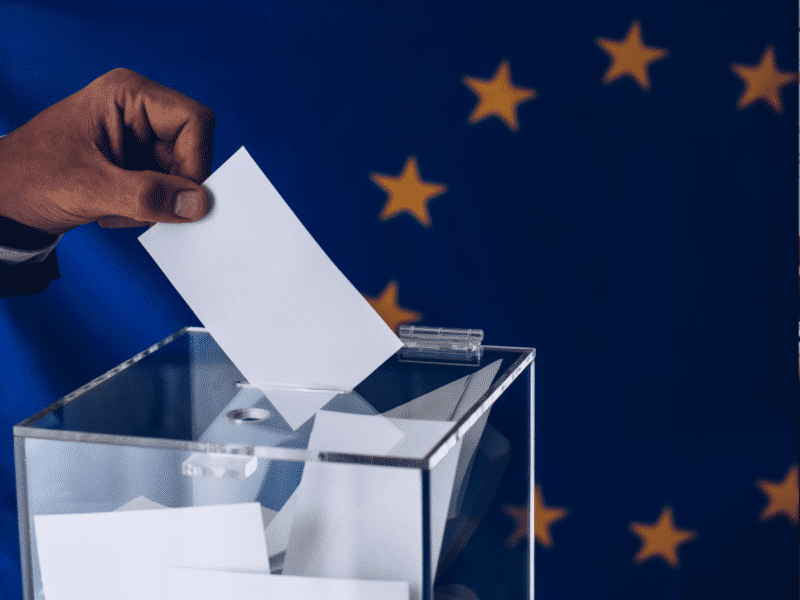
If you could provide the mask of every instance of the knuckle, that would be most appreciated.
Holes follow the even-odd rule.
[[[106,73],[104,77],[110,80],[115,81],[121,81],[130,79],[138,75],[138,74],[131,70],[127,68],[123,67],[118,67]]]
[[[213,130],[216,124],[216,116],[213,110],[204,104],[198,103],[197,114],[198,118],[203,125]]]
[[[109,93],[114,94],[117,90],[130,88],[142,79],[142,76],[132,70],[122,67],[118,67],[98,77],[91,85],[102,93]]]

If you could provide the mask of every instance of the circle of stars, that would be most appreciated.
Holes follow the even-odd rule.
[[[448,188],[447,184],[430,182],[422,179],[416,156],[411,155],[399,175],[370,172],[369,177],[387,196],[379,217],[384,222],[403,214],[408,214],[427,230],[433,227],[428,205],[430,201],[446,193]],[[513,82],[510,61],[506,59],[501,62],[490,79],[484,79],[471,75],[462,76],[462,83],[477,96],[477,103],[468,117],[468,124],[475,125],[494,116],[504,123],[510,131],[519,132],[520,126],[518,112],[520,105],[538,97],[539,93],[536,89],[518,86]],[[626,77],[632,79],[645,91],[651,90],[649,70],[653,63],[668,57],[669,51],[665,48],[644,44],[641,21],[633,20],[623,40],[597,36],[594,43],[610,57],[610,64],[600,79],[606,86]],[[729,68],[746,85],[736,105],[741,111],[758,102],[766,103],[777,115],[784,111],[780,93],[787,86],[797,81],[797,74],[778,69],[773,46],[767,46],[756,65],[731,63]],[[398,282],[392,281],[381,294],[382,302],[373,299],[373,305],[382,317],[394,328],[402,324],[422,320],[422,314],[396,304]],[[386,295],[390,285],[394,294]]]
[[[518,110],[522,104],[538,97],[537,89],[516,86],[512,79],[510,62],[503,59],[489,80],[466,74],[462,79],[463,84],[477,96],[477,103],[466,120],[471,126],[493,117],[497,118],[513,132],[520,131]],[[387,221],[401,214],[409,214],[425,229],[431,229],[432,221],[428,207],[429,202],[447,192],[447,184],[429,182],[421,178],[416,156],[409,156],[399,176],[372,172],[368,177],[387,194],[387,199],[380,213],[380,221]],[[600,80],[608,86],[623,78],[631,78],[644,92],[651,89],[649,69],[653,64],[669,56],[667,48],[645,45],[640,21],[633,20],[623,40],[596,37],[595,44],[609,56],[610,63]],[[729,68],[745,85],[736,105],[740,111],[758,103],[765,103],[776,115],[784,112],[781,97],[783,89],[797,81],[797,74],[778,68],[774,47],[768,44],[756,65],[730,63]],[[629,522],[627,529],[641,539],[641,546],[632,560],[637,565],[651,559],[660,559],[673,568],[679,567],[678,549],[699,536],[695,530],[677,528],[671,506],[665,506],[654,523]],[[767,503],[758,518],[763,521],[783,517],[793,524],[798,525],[798,467],[794,464],[781,481],[776,482],[760,479],[755,484],[767,497]],[[389,282],[378,297],[366,297],[373,307],[394,330],[404,323],[418,322],[423,318],[420,313],[401,307],[398,301],[398,282],[393,280]],[[568,516],[567,508],[546,506],[541,489],[537,484],[534,489],[534,539],[545,548],[553,548],[552,525]],[[502,510],[515,521],[515,528],[506,540],[506,546],[514,547],[529,537],[531,514],[528,506],[504,505]]]

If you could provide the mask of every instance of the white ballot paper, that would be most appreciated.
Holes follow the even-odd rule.
[[[280,552],[285,552],[289,532],[290,522],[285,526],[285,539],[278,537],[275,538],[277,543],[274,547],[270,542],[270,531],[276,532],[279,537],[282,533],[279,526],[270,528],[279,512],[261,505],[261,510],[266,537],[270,555],[274,555]],[[114,510],[118,511],[149,510],[169,508],[142,496],[140,496]],[[270,569],[275,569],[270,560]],[[274,549],[280,547],[279,552]]]
[[[409,600],[408,582],[300,577],[285,575],[279,576],[250,573],[174,568],[169,572],[169,600],[261,600],[280,599],[303,600]]]
[[[387,454],[389,450],[401,442],[404,436],[404,430],[393,424],[391,420],[378,415],[351,414],[322,410],[316,414],[312,431],[307,447],[314,450],[358,454]],[[305,512],[313,512],[313,502],[325,503],[331,500],[328,496],[310,499],[303,491],[304,483],[314,478],[314,472],[317,467],[310,463],[305,466],[301,482],[277,514],[267,525],[265,531],[271,556],[286,551],[289,541],[292,527],[301,521],[295,521],[298,497]]]
[[[265,533],[270,555],[273,556],[285,552],[287,548],[292,525],[296,511],[296,504],[299,486],[293,492],[278,512],[271,517],[268,522],[265,517]]]
[[[100,513],[34,516],[34,524],[45,599],[52,600],[168,600],[168,569],[174,566],[269,573],[269,568],[261,508],[258,502],[234,505],[116,511]],[[136,504],[145,509],[148,502],[137,499]]]
[[[408,582],[411,600],[419,599],[422,576],[419,552],[422,547],[421,478],[416,470],[361,464],[307,462],[291,508],[295,513],[288,541],[282,576],[290,575],[355,579],[382,579]],[[319,450],[385,455],[404,438],[404,431],[380,415],[367,416],[321,411],[316,415],[308,447]]]
[[[299,427],[336,394],[295,392],[291,388],[350,391],[403,345],[398,338],[323,252],[244,148],[240,149],[203,184],[214,200],[209,214],[198,222],[186,224],[157,224],[139,237],[140,241],[229,358],[251,383],[264,383],[289,389],[264,392],[292,428]]]
[[[392,423],[390,419],[379,415],[365,415],[344,413],[322,410],[317,413],[307,448],[315,450],[353,454],[385,454],[403,438],[405,432]]]
[[[456,473],[461,454],[462,440],[459,440],[430,472],[431,534],[432,564],[435,572],[438,564],[446,522],[453,492]],[[435,442],[443,438],[453,424],[449,422],[429,421],[414,419],[389,419],[393,424],[404,432],[404,437],[389,451],[388,455],[420,458],[426,455]]]
[[[417,470],[364,464],[310,462],[305,465],[301,482],[297,490],[296,511],[286,551],[282,577],[289,575],[354,579],[376,579],[408,582],[411,600],[420,600],[422,596],[422,564],[419,557],[423,543],[421,498],[422,494],[421,476]]]

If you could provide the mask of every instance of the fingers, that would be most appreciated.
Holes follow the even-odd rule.
[[[150,126],[159,140],[172,145],[172,173],[189,179],[200,184],[210,175],[213,146],[213,136],[215,125],[215,114],[207,107],[176,91],[147,80],[142,89],[142,103]]]
[[[116,69],[103,76],[99,84],[110,90],[121,115],[108,114],[107,123],[109,133],[117,131],[122,124],[113,122],[121,116],[125,126],[129,128],[140,142],[150,141],[154,143],[155,162],[165,171],[200,183],[210,176],[215,115],[209,108],[177,91],[155,82],[127,69]],[[121,157],[125,153],[120,147],[118,153]],[[148,140],[153,134],[157,139]],[[124,162],[119,166],[126,168]]]
[[[173,144],[172,157],[173,163],[172,174],[187,178],[197,183],[202,183],[210,174],[211,168],[213,137],[215,125],[215,115],[208,107],[176,91],[146,79],[142,88],[143,104],[147,120],[158,139]]]
[[[211,173],[213,145],[213,136],[215,125],[215,116],[209,109],[205,109],[209,112],[199,117],[188,121],[179,134],[176,140],[173,153],[176,167],[175,174],[185,177],[199,183],[205,181]]]
[[[152,171],[128,172],[122,171],[122,183],[119,190],[119,196],[114,198],[104,210],[107,215],[97,220],[104,227],[131,227],[147,225],[154,222],[175,223],[184,223],[196,221],[208,213],[210,202],[207,194],[201,186],[185,178]]]

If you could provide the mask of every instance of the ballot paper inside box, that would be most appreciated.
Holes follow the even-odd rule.
[[[493,589],[523,591],[519,598],[532,597],[532,548],[509,554],[509,568],[481,570],[474,557],[499,551],[480,530],[496,517],[498,498],[529,507],[533,474],[533,349],[451,344],[448,353],[404,337],[405,346],[353,390],[297,389],[246,380],[205,329],[186,327],[14,427],[23,584],[26,600],[141,598],[173,600],[217,597],[221,589],[237,591],[237,598],[363,598],[432,600],[439,583],[465,583],[448,580],[468,554],[473,576],[497,582]],[[508,533],[531,524],[507,522]]]

